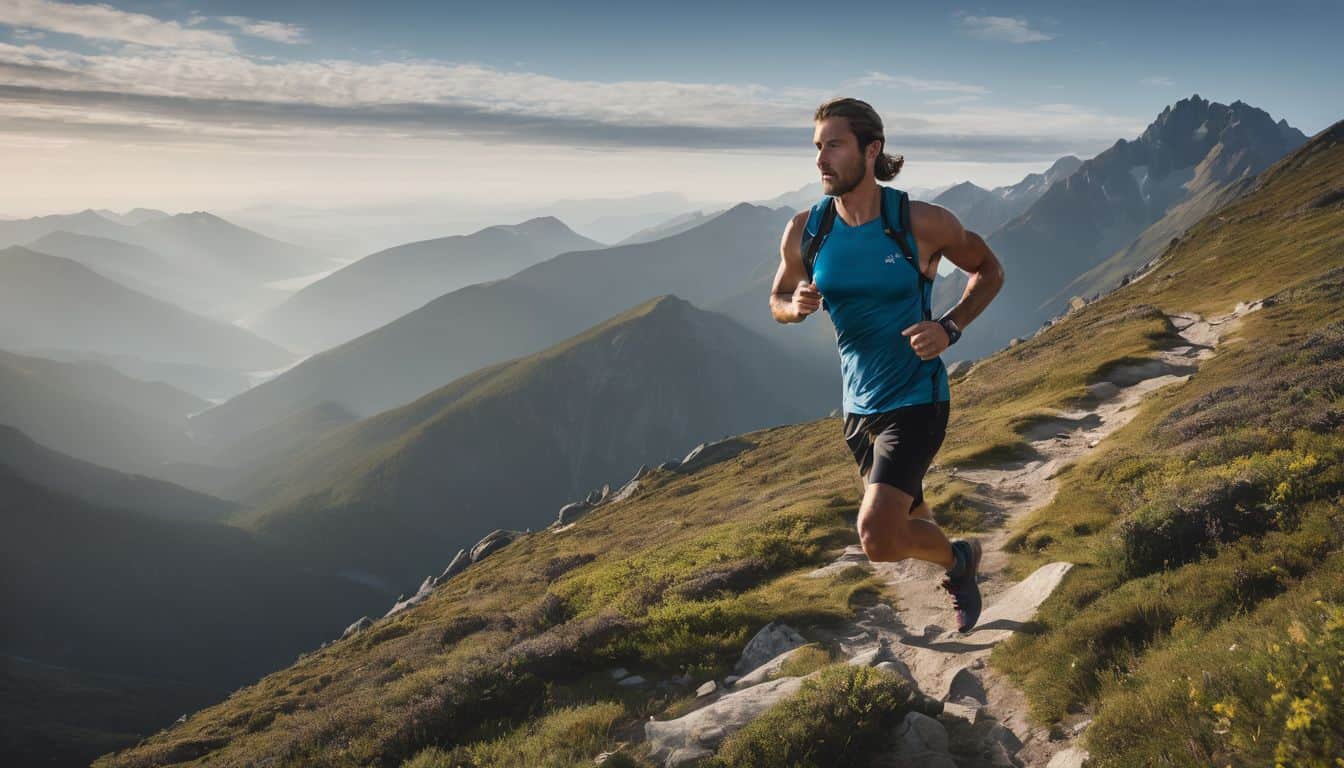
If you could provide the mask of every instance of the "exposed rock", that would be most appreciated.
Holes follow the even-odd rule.
[[[796,631],[787,625],[771,622],[755,634],[745,647],[741,657],[734,668],[734,673],[741,677],[783,653],[805,644],[807,641]]]
[[[946,365],[948,378],[956,378],[964,375],[969,372],[973,364],[972,362],[964,360],[959,360]]]
[[[1085,307],[1087,302],[1083,298],[1076,296],[1069,298],[1069,307],[1071,311],[1076,311]]]
[[[909,712],[893,733],[896,746],[895,752],[900,765],[956,768],[949,752],[949,742],[946,730],[942,724],[933,718],[918,712]]]
[[[581,517],[594,507],[585,501],[570,503],[561,508],[558,513],[556,523],[562,525],[569,524]]]
[[[740,438],[733,437],[710,443],[702,443],[690,452],[681,462],[676,471],[685,474],[691,473],[710,465],[732,458],[745,451],[755,447],[755,444]]]
[[[469,560],[473,563],[478,562],[485,557],[506,546],[523,534],[519,531],[500,529],[496,529],[482,539],[472,547]]]
[[[612,679],[618,680],[626,677],[630,674],[626,668],[622,667],[619,667],[608,670],[608,672]]]
[[[677,719],[668,721],[650,721],[645,724],[645,736],[649,746],[651,759],[671,768],[711,755],[727,736],[742,728],[774,705],[796,693],[805,678],[799,677],[788,677],[767,682],[723,696],[713,703]]]
[[[438,583],[442,583],[464,570],[470,562],[469,557],[465,549],[460,549],[450,563],[440,575],[438,578]]]
[[[1055,754],[1047,765],[1047,768],[1082,768],[1090,754],[1084,750],[1072,747],[1061,751]]]
[[[773,675],[779,671],[783,664],[798,653],[803,646],[799,646],[780,654],[757,667],[734,682],[732,686],[734,690],[739,690],[765,682]]]
[[[604,503],[607,501],[611,493],[611,489],[609,484],[604,484],[600,490],[598,501],[599,504]]]
[[[717,690],[717,682],[710,680],[700,686],[696,690],[696,694],[697,698],[707,696],[713,693]]]
[[[641,464],[634,475],[632,479],[637,480],[641,479],[647,474],[651,471],[647,464]]]
[[[841,416],[841,411],[838,407],[829,411],[828,417],[832,418],[836,418]]]
[[[400,595],[394,606],[383,616],[386,617],[394,615],[425,601],[432,593],[435,582],[434,577],[427,577],[415,594],[408,598],[403,599]]]
[[[364,616],[347,627],[342,634],[343,639],[362,631],[372,626],[374,622],[368,616]]]
[[[663,464],[658,465],[658,469],[666,471],[674,470],[680,465],[680,461],[674,459],[661,463]]]
[[[647,684],[647,680],[643,677],[639,675],[632,675],[623,678],[618,681],[618,685],[625,687],[641,687]]]
[[[584,500],[585,503],[591,506],[595,505],[599,502],[601,494],[598,490],[591,490]]]
[[[631,497],[641,486],[636,476],[636,479],[632,479],[625,484],[609,498],[608,502],[613,503],[623,501]]]

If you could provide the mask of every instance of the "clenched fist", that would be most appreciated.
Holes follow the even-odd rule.
[[[929,360],[936,357],[949,346],[949,339],[947,331],[940,323],[933,321],[922,321],[911,326],[902,331],[902,335],[908,337],[912,348],[921,360]]]
[[[796,316],[800,320],[817,311],[820,307],[822,297],[815,285],[805,280],[800,280],[795,289],[792,299],[792,305]]]

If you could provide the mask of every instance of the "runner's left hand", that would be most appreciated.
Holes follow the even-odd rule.
[[[929,360],[935,358],[948,347],[949,339],[947,332],[940,324],[934,321],[922,321],[903,330],[902,335],[908,337],[912,348],[922,360]]]

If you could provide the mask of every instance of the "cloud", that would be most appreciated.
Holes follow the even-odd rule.
[[[982,86],[943,80],[934,80],[902,75],[891,75],[874,71],[862,77],[846,83],[846,87],[901,86],[919,92],[953,92],[967,94],[981,95],[989,93],[988,89]]]
[[[287,60],[228,51],[127,46],[117,51],[85,53],[41,46],[0,43],[0,133],[141,141],[146,143],[197,142],[237,145],[248,140],[294,145],[313,139],[356,136],[382,140],[466,138],[486,142],[575,147],[617,147],[780,152],[809,147],[814,106],[838,94],[814,89],[778,89],[757,84],[571,80],[539,73],[420,59],[366,63],[344,60]],[[871,101],[884,117],[890,143],[908,154],[951,160],[1029,161],[1100,150],[1120,136],[1138,135],[1144,123],[1067,105],[1015,108],[951,104],[953,99],[976,99],[987,90],[977,85],[871,72],[855,80],[883,86]],[[943,106],[914,105],[900,88],[945,96]]]
[[[25,41],[36,41],[41,40],[46,37],[45,33],[38,30],[27,29],[23,28],[17,28],[13,30],[12,35],[16,40]]]
[[[1047,41],[1054,39],[1055,35],[1032,29],[1025,20],[1010,17],[965,15],[961,17],[963,28],[973,37],[986,40],[1002,41],[1019,44]]]
[[[306,29],[297,25],[275,21],[260,20],[239,16],[224,16],[217,19],[222,22],[238,28],[243,34],[276,42],[290,44],[307,43]]]
[[[1141,79],[1139,82],[1144,85],[1159,87],[1169,87],[1175,84],[1173,80],[1167,76],[1149,76]]]
[[[234,49],[233,39],[226,33],[206,30],[189,29],[174,21],[164,21],[148,15],[119,10],[103,4],[81,5],[53,2],[49,0],[4,0],[0,5],[0,25],[36,29],[93,39],[118,41],[153,47],[183,47],[229,51]]]

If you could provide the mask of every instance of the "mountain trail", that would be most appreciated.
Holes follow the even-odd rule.
[[[897,595],[895,612],[885,604],[861,610],[856,621],[825,633],[852,657],[886,644],[907,667],[925,695],[961,706],[949,708],[976,723],[991,723],[975,730],[1004,745],[985,751],[982,759],[969,762],[957,757],[960,768],[1010,765],[1047,768],[1080,765],[1087,754],[1073,744],[1090,721],[1081,713],[1070,715],[1055,731],[1028,723],[1025,697],[1013,684],[987,667],[986,658],[995,646],[1022,626],[1058,585],[1073,564],[1059,561],[1040,567],[1021,582],[1010,582],[1003,573],[1010,554],[1004,548],[1016,523],[1051,501],[1057,490],[1056,474],[1134,418],[1144,397],[1155,390],[1186,380],[1246,314],[1260,309],[1261,303],[1238,304],[1232,312],[1209,320],[1188,312],[1168,316],[1185,343],[1162,351],[1153,359],[1114,367],[1088,389],[1096,405],[1089,409],[1063,412],[1032,425],[1024,433],[1038,458],[984,468],[952,470],[955,476],[976,486],[975,496],[987,511],[989,531],[977,534],[985,548],[978,575],[985,606],[977,626],[964,636],[955,631],[950,596],[939,587],[944,571],[935,564],[914,560],[870,564],[859,546],[851,545],[832,563],[814,572],[818,577],[855,565],[869,568],[886,582],[888,592]]]

